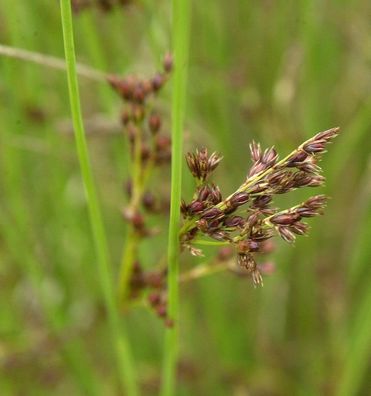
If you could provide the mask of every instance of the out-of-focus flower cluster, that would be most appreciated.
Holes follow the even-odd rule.
[[[148,295],[148,302],[158,316],[164,319],[166,324],[170,325],[166,310],[166,268],[152,271],[145,270],[138,257],[138,253],[142,239],[156,235],[159,231],[159,227],[152,227],[148,225],[150,216],[159,214],[166,215],[169,209],[169,197],[158,189],[151,188],[151,180],[154,176],[161,177],[161,173],[153,171],[169,164],[171,157],[171,137],[163,131],[165,123],[156,101],[158,95],[169,79],[173,64],[171,54],[166,54],[163,60],[162,70],[147,79],[132,75],[122,78],[116,75],[109,76],[108,81],[111,86],[122,98],[123,104],[121,115],[121,122],[129,144],[130,158],[130,170],[129,179],[124,182],[124,188],[129,201],[122,211],[124,220],[128,223],[128,238],[125,249],[129,252],[124,254],[121,271],[125,274],[126,268],[130,268],[128,276],[123,275],[121,281],[124,295],[120,295],[121,300],[140,297],[144,291]]]

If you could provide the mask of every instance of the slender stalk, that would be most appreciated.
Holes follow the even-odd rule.
[[[134,263],[137,258],[137,249],[139,240],[139,236],[133,224],[129,223],[127,230],[127,234],[122,256],[120,269],[118,291],[119,305],[123,307],[128,296],[128,292],[129,284],[133,269]],[[142,183],[142,173],[143,173],[141,156],[142,150],[142,125],[138,124],[137,134],[135,135],[133,159],[131,171],[132,175],[132,195],[128,210],[133,215],[137,212],[142,196],[144,186]]]
[[[180,209],[181,193],[182,163],[182,150],[183,128],[186,100],[186,86],[188,59],[189,33],[190,17],[190,1],[186,0],[173,0],[173,19],[172,23],[173,41],[173,50],[175,62],[173,81],[172,106],[172,151],[171,174],[171,197],[169,231],[168,242],[168,315],[174,322],[174,327],[166,329],[165,340],[165,348],[161,394],[164,396],[169,396],[174,394],[176,379],[176,365],[178,353],[178,330],[179,292],[178,287],[179,279],[179,255],[180,251],[179,238]]]
[[[66,68],[65,60],[52,56],[11,46],[0,44],[0,55],[29,62],[56,69],[64,71]],[[101,71],[95,69],[83,64],[77,63],[76,66],[77,73],[81,76],[90,79],[102,82],[106,82],[107,74]]]
[[[9,259],[7,264],[4,255],[1,264],[7,268],[6,264],[18,266],[20,276],[30,282],[36,297],[40,303],[41,313],[45,318],[45,330],[53,337],[60,341],[60,347],[55,352],[62,356],[67,377],[71,375],[78,391],[83,394],[94,396],[101,394],[102,390],[98,379],[89,360],[86,355],[86,351],[80,339],[65,339],[67,313],[59,303],[51,302],[43,286],[47,276],[41,263],[41,258],[35,250],[35,216],[39,216],[36,203],[30,199],[24,200],[26,184],[22,182],[25,170],[30,162],[29,158],[12,145],[12,139],[17,136],[21,140],[25,135],[23,125],[28,125],[22,104],[25,100],[29,103],[42,103],[43,95],[39,88],[41,83],[40,74],[36,69],[30,71],[26,64],[12,64],[7,58],[1,64],[0,72],[4,94],[12,98],[6,107],[2,106],[1,112],[2,128],[0,145],[1,149],[1,173],[2,199],[0,211],[0,238],[3,242],[2,249],[9,252]],[[33,5],[25,4],[3,4],[1,8],[5,24],[3,28],[13,46],[17,46],[21,43],[27,46],[32,46],[32,36],[24,34],[34,27],[34,15],[28,15],[27,10]],[[38,134],[46,132],[47,122],[44,126],[38,125]],[[13,306],[15,321],[18,326],[19,314]],[[0,56],[4,47],[16,51],[15,47],[8,47],[0,44]],[[14,391],[8,394],[22,392],[15,383]],[[55,268],[58,267],[57,251],[55,254]],[[41,185],[38,191],[41,197],[44,192]],[[2,394],[7,394],[1,381]],[[60,283],[64,288],[64,279],[59,279]],[[27,27],[21,22],[27,19]],[[48,205],[45,205],[45,213],[48,213]],[[15,89],[15,85],[23,88],[21,90]],[[52,170],[58,170],[58,166],[54,166]]]
[[[124,307],[129,292],[128,288],[135,260],[136,260],[136,253],[138,241],[138,238],[134,229],[131,223],[128,228],[125,244],[121,261],[121,265],[120,269],[118,291],[119,305]]]
[[[93,176],[91,169],[90,162],[82,117],[77,79],[71,7],[70,0],[60,0],[61,14],[67,71],[71,110],[75,134],[76,147],[79,159],[81,171],[84,183],[85,191],[89,212],[91,226],[94,238],[96,252],[97,256],[99,276],[108,316],[109,323],[113,339],[115,344],[120,378],[123,388],[126,388],[126,394],[133,396],[138,394],[131,357],[129,346],[126,335],[120,325],[120,321],[117,304],[114,293],[113,288],[111,272],[109,261],[108,246]]]

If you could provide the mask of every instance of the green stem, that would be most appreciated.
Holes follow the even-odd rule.
[[[118,291],[119,304],[122,306],[124,305],[128,296],[128,288],[133,269],[134,263],[136,259],[136,251],[139,240],[139,236],[134,227],[130,222],[127,228],[127,234],[121,260],[119,280]],[[141,157],[142,153],[142,125],[138,123],[137,126],[137,132],[135,136],[133,151],[133,158],[131,171],[132,175],[132,197],[128,209],[129,215],[134,215],[138,212],[138,208],[143,194],[144,184],[142,175],[144,171],[142,168],[142,161]]]
[[[128,287],[132,272],[134,263],[136,258],[136,249],[138,242],[138,238],[134,229],[132,225],[129,225],[123,253],[121,262],[119,280],[119,288],[118,295],[120,307],[124,305],[128,296]]]
[[[76,147],[80,164],[81,171],[84,183],[85,191],[97,257],[99,276],[108,316],[109,323],[113,339],[115,344],[120,378],[122,382],[122,387],[126,388],[127,394],[134,396],[138,394],[128,341],[124,332],[120,327],[120,320],[116,301],[113,290],[111,271],[109,261],[108,246],[94,181],[90,163],[81,110],[78,85],[77,81],[71,6],[70,0],[60,0],[61,15],[67,71],[68,83],[72,118],[75,134]]]
[[[178,331],[179,291],[178,287],[179,279],[179,256],[180,252],[179,235],[181,193],[182,161],[182,151],[183,129],[186,101],[186,84],[188,60],[190,14],[190,1],[186,0],[173,0],[173,19],[172,24],[174,56],[175,63],[173,81],[172,106],[172,151],[171,174],[171,197],[169,231],[168,240],[168,317],[173,320],[174,324],[172,328],[167,328],[165,336],[165,346],[162,379],[162,384],[161,395],[168,396],[174,395],[176,378],[176,365],[178,353]]]
[[[213,246],[223,246],[228,245],[231,243],[228,241],[216,241],[200,239],[195,239],[193,240],[192,241],[192,245],[196,245]]]
[[[134,153],[132,173],[132,198],[130,208],[133,212],[136,211],[139,205],[141,197],[141,190],[142,190],[141,186],[142,164],[142,128],[139,124],[135,134],[134,147]]]

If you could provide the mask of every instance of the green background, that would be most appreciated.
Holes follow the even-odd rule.
[[[276,263],[276,272],[264,280],[264,288],[254,289],[249,279],[222,272],[181,286],[179,381],[177,395],[367,395],[371,345],[370,287],[371,189],[370,141],[371,111],[371,51],[370,4],[367,0],[289,1],[202,0],[193,4],[185,140],[186,151],[204,145],[225,155],[215,180],[227,195],[242,182],[249,167],[248,144],[253,138],[266,146],[275,144],[282,156],[319,131],[338,125],[343,129],[322,162],[327,183],[325,188],[288,194],[276,201],[283,209],[303,200],[312,193],[327,193],[331,198],[325,216],[311,221],[310,237],[298,239],[293,248],[277,240],[277,249],[268,259]],[[49,67],[0,56],[0,394],[5,395],[118,394],[114,354],[103,306],[87,212],[73,138],[65,73]],[[170,48],[170,1],[138,0],[132,6],[106,13],[93,8],[74,16],[77,61],[106,72],[149,76],[161,66],[162,55]],[[114,270],[117,274],[126,228],[119,212],[126,200],[122,186],[127,174],[128,151],[118,123],[121,102],[107,84],[80,77],[81,98],[93,167],[101,199]],[[47,0],[0,0],[0,44],[64,58],[58,1]],[[157,395],[163,349],[163,324],[148,310],[137,306],[125,314],[139,378],[145,395]],[[152,221],[163,229],[160,235],[142,244],[141,259],[146,269],[154,266],[166,247],[167,218],[159,216]],[[171,90],[167,87],[157,103],[164,116],[165,128],[169,129]],[[152,188],[167,192],[170,184],[169,172],[162,172]],[[184,168],[183,198],[190,199],[193,189],[192,179]],[[191,269],[198,261],[183,253],[180,268]],[[214,257],[215,249],[206,250],[206,259]]]

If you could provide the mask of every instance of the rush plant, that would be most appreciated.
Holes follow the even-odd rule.
[[[254,285],[263,285],[263,279],[255,259],[255,254],[266,250],[267,241],[278,234],[285,242],[293,243],[297,235],[306,235],[310,226],[303,220],[322,214],[327,198],[323,195],[316,195],[297,205],[287,209],[281,210],[273,206],[274,195],[284,194],[299,188],[323,186],[325,180],[318,163],[325,151],[325,146],[337,136],[340,128],[333,128],[319,133],[302,144],[286,157],[280,160],[274,147],[262,150],[260,144],[252,142],[250,146],[252,165],[245,180],[236,191],[224,199],[218,186],[211,182],[210,177],[223,158],[215,152],[209,155],[207,149],[198,150],[194,153],[188,153],[186,158],[189,169],[196,181],[196,189],[191,202],[187,204],[183,200],[181,208],[184,220],[180,235],[182,246],[190,250],[193,255],[202,255],[202,251],[194,246],[214,240],[219,241],[221,245],[232,245],[237,253],[237,263],[251,275]]]
[[[215,272],[216,262],[218,271],[230,269],[237,274],[250,276],[255,287],[263,285],[263,273],[269,271],[257,261],[257,254],[272,251],[270,239],[277,235],[290,244],[298,237],[308,233],[309,227],[305,220],[322,214],[327,200],[324,195],[315,195],[296,205],[282,210],[274,206],[274,198],[300,188],[321,187],[324,183],[319,162],[328,144],[339,134],[339,128],[334,128],[318,133],[281,160],[274,147],[263,150],[258,142],[250,143],[251,165],[242,184],[231,194],[224,198],[219,186],[212,180],[212,174],[222,160],[221,154],[202,148],[186,155],[186,162],[195,182],[195,191],[189,203],[181,199],[182,135],[185,114],[185,89],[187,56],[184,50],[188,45],[188,21],[183,19],[189,12],[186,2],[175,4],[173,20],[185,22],[175,26],[175,65],[173,80],[172,135],[168,136],[163,131],[164,118],[157,104],[157,97],[170,78],[173,70],[173,57],[168,53],[163,60],[162,69],[148,79],[132,75],[123,78],[116,75],[107,76],[107,81],[123,100],[121,123],[128,142],[130,163],[129,178],[124,184],[128,200],[122,214],[127,224],[127,228],[116,293],[113,286],[106,237],[92,174],[82,120],[76,74],[71,15],[71,6],[67,0],[61,0],[62,17],[72,117],[74,125],[77,150],[86,191],[92,229],[95,239],[99,273],[123,384],[129,395],[135,395],[139,393],[131,360],[129,345],[120,318],[128,304],[134,300],[142,301],[164,320],[166,331],[163,373],[162,395],[174,395],[178,343],[179,283]],[[167,214],[170,203],[170,212],[167,259],[154,269],[145,270],[139,260],[142,239],[156,235],[156,229],[148,227],[147,216]],[[180,274],[180,254],[184,249],[197,256],[203,255],[201,245],[213,245],[222,247],[208,265]],[[149,189],[149,181],[155,176],[154,169],[171,163],[171,198],[157,195]]]

